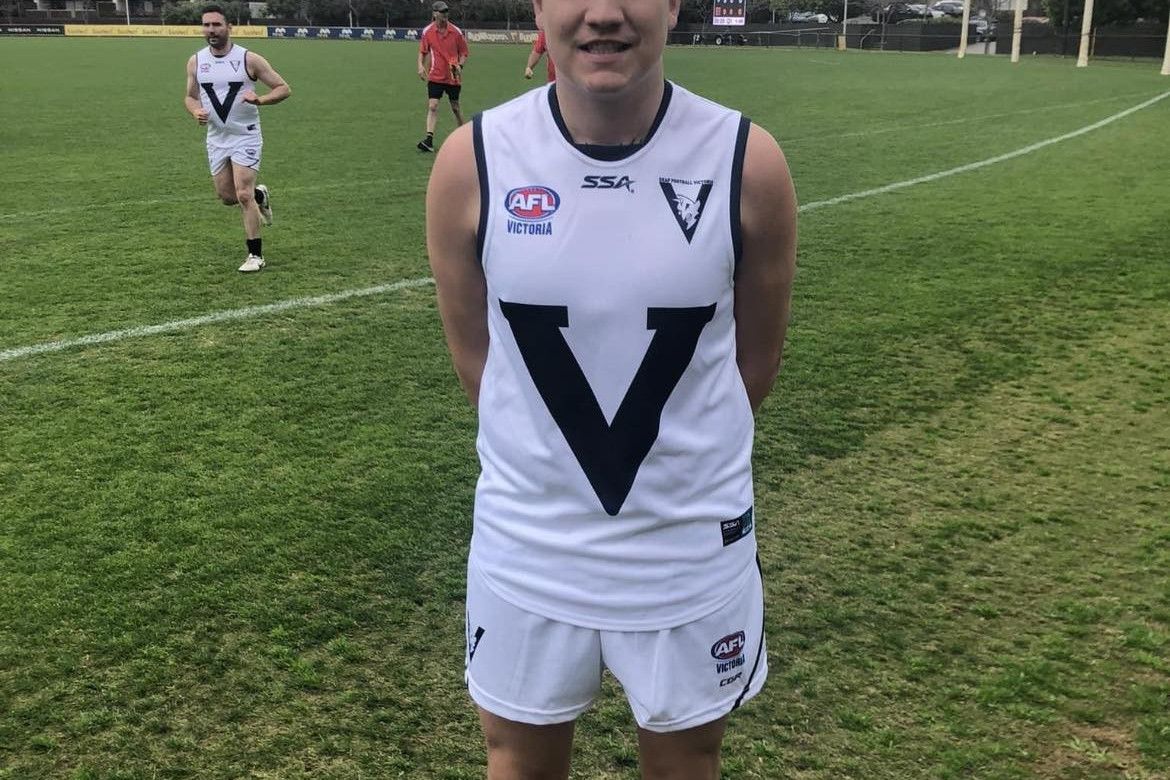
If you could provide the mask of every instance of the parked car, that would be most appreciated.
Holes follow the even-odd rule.
[[[804,23],[809,22],[823,24],[828,24],[829,18],[826,14],[814,12],[802,11],[794,11],[789,14],[788,21],[796,23]]]
[[[972,17],[969,22],[969,37],[973,37],[978,42],[992,41],[996,40],[996,26],[994,21],[984,17]]]
[[[896,24],[903,21],[912,20],[921,20],[925,15],[913,5],[907,3],[895,2],[875,10],[872,15],[875,21],[890,24]]]
[[[956,0],[940,0],[930,6],[930,10],[940,12],[948,16],[961,17],[963,14],[963,3]]]
[[[929,18],[940,18],[946,15],[941,11],[936,11],[924,4],[910,4],[910,9],[924,19]]]
[[[696,45],[714,45],[718,46],[733,45],[748,45],[749,41],[748,37],[742,33],[719,32],[708,32],[706,33],[696,33],[692,35],[692,43]]]

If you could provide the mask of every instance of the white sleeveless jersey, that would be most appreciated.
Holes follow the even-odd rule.
[[[243,101],[241,95],[250,90],[254,91],[257,83],[249,74],[245,47],[233,43],[230,50],[223,56],[214,56],[208,46],[196,53],[196,79],[199,85],[201,106],[208,111],[207,142],[209,146],[227,146],[248,137],[260,138],[261,133],[258,107]]]
[[[471,555],[490,587],[509,602],[552,619],[602,630],[654,630],[683,624],[720,609],[755,567],[751,466],[753,415],[736,361],[733,279],[739,252],[739,193],[748,123],[741,115],[667,82],[660,112],[646,141],[623,158],[573,146],[556,104],[555,87],[542,87],[475,117],[473,130],[481,194],[479,252],[487,283],[490,346],[480,389],[478,449],[482,470],[477,486]]]

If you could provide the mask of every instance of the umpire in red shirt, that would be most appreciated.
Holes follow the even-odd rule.
[[[443,0],[438,0],[432,4],[433,22],[424,29],[420,42],[418,58],[418,77],[427,82],[428,94],[428,108],[426,120],[426,135],[416,146],[421,152],[434,152],[434,134],[437,122],[437,109],[440,98],[446,93],[457,124],[461,125],[465,122],[459,102],[462,68],[468,56],[468,47],[466,38],[460,29],[448,21],[449,5]],[[425,61],[429,54],[429,68]]]

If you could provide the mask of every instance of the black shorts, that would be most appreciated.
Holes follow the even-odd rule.
[[[428,99],[440,99],[445,92],[451,102],[458,102],[462,86],[458,84],[454,85],[431,81],[427,81]]]

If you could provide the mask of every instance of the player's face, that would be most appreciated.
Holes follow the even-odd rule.
[[[448,22],[449,16],[449,12],[436,11],[432,13],[434,21],[441,27],[445,26]]]
[[[533,0],[538,26],[545,32],[549,51],[556,65],[559,79],[563,77],[587,91],[597,93],[619,93],[632,84],[640,83],[647,77],[662,79],[662,57],[668,31],[677,23],[680,0]]]
[[[216,12],[209,12],[202,15],[202,33],[210,47],[214,49],[221,49],[227,46],[230,36],[230,28],[224,16]]]

